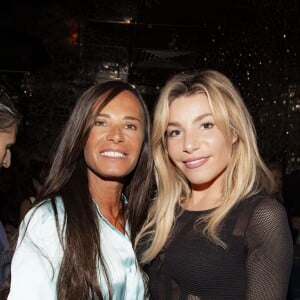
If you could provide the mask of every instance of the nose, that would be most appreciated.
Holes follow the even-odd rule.
[[[122,132],[122,128],[119,127],[121,126],[115,125],[110,128],[110,129],[107,133],[106,139],[107,141],[111,141],[118,144],[119,143],[124,142],[124,137]]]
[[[199,135],[194,134],[196,133],[191,132],[190,133],[186,133],[184,139],[183,151],[188,153],[192,153],[195,150],[199,149],[200,145],[200,139]]]
[[[8,150],[7,148],[6,153],[3,160],[2,165],[5,168],[9,168],[11,164],[11,152],[9,148]]]

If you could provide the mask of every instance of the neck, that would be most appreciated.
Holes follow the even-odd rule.
[[[90,174],[89,179],[89,188],[92,199],[99,205],[97,206],[106,207],[112,209],[119,206],[121,196],[124,185],[123,183],[119,181],[115,181],[105,180],[93,174]]]
[[[123,207],[122,199],[122,194],[123,184],[119,182],[104,182],[102,181],[94,184],[90,183],[90,191],[93,201],[97,204],[98,208],[109,223],[110,223],[117,229],[124,234],[125,232],[125,213]]]
[[[199,184],[192,184],[191,187],[192,191],[191,196],[183,201],[181,205],[184,209],[193,210],[207,210],[221,205],[223,201],[223,191],[224,183],[225,169],[220,174],[210,181]]]
[[[196,192],[192,192],[192,193],[191,197],[184,200],[183,200],[181,205],[184,209],[189,210],[199,211],[211,209],[220,206],[223,200],[221,194],[208,194]]]
[[[190,197],[186,199],[183,200],[181,205],[184,209],[189,210],[193,210],[198,211],[211,209],[221,205],[223,201],[223,198],[222,189],[220,185],[218,186],[211,186],[203,188],[198,187],[192,187],[192,192]]]

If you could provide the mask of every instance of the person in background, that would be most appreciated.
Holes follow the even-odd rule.
[[[0,166],[5,168],[9,168],[11,164],[11,152],[10,147],[15,143],[17,132],[18,127],[20,120],[20,116],[14,104],[11,100],[7,94],[2,91],[0,93]]]
[[[226,76],[216,71],[209,70],[196,73],[176,75],[168,81],[162,90],[155,109],[152,136],[152,148],[156,172],[157,192],[146,221],[137,237],[136,246],[138,258],[149,277],[149,291],[151,299],[285,299],[287,291],[293,255],[293,247],[285,210],[281,204],[269,195],[273,184],[270,173],[261,158],[257,147],[255,130],[252,119],[238,91]]]
[[[33,206],[37,196],[39,193],[43,184],[45,178],[47,174],[48,168],[49,168],[47,162],[36,160],[35,159],[30,161],[30,171],[31,179],[28,187],[24,193],[24,197],[23,198],[20,202],[19,213],[19,218],[20,222],[23,220],[26,214]]]
[[[20,120],[20,116],[14,104],[11,100],[8,95],[1,91],[0,96],[0,167],[9,168],[11,164],[11,151],[10,149],[16,140],[17,131]],[[10,274],[10,261],[11,259],[9,251],[9,246],[5,230],[3,225],[0,220],[0,289],[2,290],[5,282]]]
[[[292,234],[294,242],[294,260],[291,273],[290,280],[288,300],[293,300],[300,299],[300,200],[299,196],[300,190],[300,172],[299,168],[295,168],[294,170],[285,176],[283,187],[283,193],[287,208],[289,212],[291,218],[291,222]]]
[[[267,165],[270,171],[274,181],[274,184],[272,194],[274,197],[284,205],[283,190],[283,176],[284,174],[281,162],[277,161],[272,161],[267,164]]]
[[[300,259],[300,201],[299,196],[300,190],[299,192],[300,184],[300,169],[296,169],[291,172],[291,173],[286,175],[284,182],[283,189],[283,193],[287,208],[291,217],[292,226],[294,241],[298,243],[299,244],[299,248],[297,252],[297,255]]]
[[[18,243],[12,262],[11,287],[8,300],[27,299],[33,300],[62,299],[144,299],[145,290],[143,277],[137,263],[131,240],[134,240],[137,232],[141,227],[147,211],[149,188],[152,183],[152,156],[149,148],[150,138],[150,122],[147,108],[139,93],[130,84],[120,81],[110,81],[91,86],[78,100],[63,130],[48,174],[34,207],[26,215],[21,225]]]

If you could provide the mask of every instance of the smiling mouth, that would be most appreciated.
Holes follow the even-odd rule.
[[[203,157],[205,158],[194,159],[190,159],[183,162],[186,167],[190,169],[196,168],[201,166],[205,164],[208,161],[209,157]]]
[[[101,152],[101,155],[106,157],[119,158],[124,158],[127,156],[124,153],[111,151],[104,151],[106,152]]]

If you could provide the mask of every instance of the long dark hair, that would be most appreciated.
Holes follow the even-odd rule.
[[[150,146],[150,120],[147,107],[137,90],[127,83],[120,81],[108,81],[91,87],[79,98],[60,136],[51,167],[37,201],[41,206],[45,199],[50,199],[56,220],[58,234],[63,246],[64,252],[58,277],[57,288],[58,299],[97,299],[103,299],[101,288],[98,283],[97,266],[99,261],[110,292],[110,299],[112,294],[108,271],[105,266],[105,260],[101,253],[100,232],[97,214],[88,187],[87,169],[83,155],[83,150],[85,145],[96,114],[119,93],[125,90],[129,91],[139,99],[144,115],[144,140],[139,160],[134,170],[130,175],[130,179],[126,181],[123,191],[129,200],[127,210],[131,231],[131,239],[134,240],[146,216],[150,198],[149,191],[152,185],[152,162]],[[59,226],[55,198],[59,194],[63,200],[65,211],[63,227],[64,231]]]

